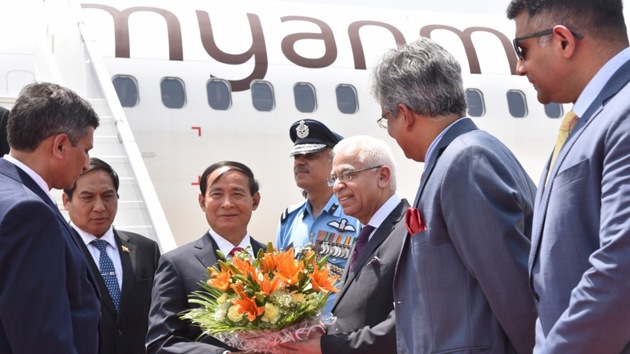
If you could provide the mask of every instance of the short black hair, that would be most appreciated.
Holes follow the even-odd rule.
[[[107,173],[111,178],[118,198],[119,178],[117,174],[113,168],[109,164],[102,160],[97,158],[92,157],[90,160],[90,165],[88,169],[80,175],[81,176],[93,171],[103,171]],[[69,200],[72,201],[73,194],[76,188],[76,181],[72,189],[64,189],[64,193],[67,195]]]
[[[530,19],[537,17],[544,18],[545,25],[563,25],[581,34],[595,37],[599,40],[627,40],[627,31],[624,18],[622,0],[511,0],[507,9],[507,17],[512,20],[525,11]]]
[[[238,162],[232,161],[223,161],[212,164],[208,167],[203,173],[200,179],[200,190],[202,195],[205,195],[207,188],[207,180],[209,175],[216,170],[223,167],[230,167],[218,176],[217,177],[214,182],[218,181],[228,172],[233,171],[237,171],[241,173],[247,177],[249,182],[249,187],[251,196],[254,196],[259,190],[259,184],[250,168],[243,164]]]

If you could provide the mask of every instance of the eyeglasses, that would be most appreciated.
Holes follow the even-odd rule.
[[[378,126],[384,129],[387,129],[388,124],[387,115],[391,114],[391,112],[387,111],[389,112],[384,113],[377,121]]]
[[[337,180],[344,183],[352,181],[354,175],[364,171],[380,168],[384,166],[380,165],[378,166],[374,166],[361,169],[349,170],[342,171],[339,175],[331,174],[330,178],[326,179],[329,187],[333,187]]]
[[[515,38],[513,40],[513,45],[517,56],[519,60],[524,60],[524,54],[522,49],[518,43],[523,40],[531,38],[539,37],[553,34],[553,29],[554,28],[550,29]],[[571,34],[578,39],[583,39],[584,36],[571,30],[570,29]]]

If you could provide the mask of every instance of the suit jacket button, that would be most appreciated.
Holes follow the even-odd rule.
[[[122,330],[118,329],[117,331],[117,335],[120,336],[124,335],[123,334]]]

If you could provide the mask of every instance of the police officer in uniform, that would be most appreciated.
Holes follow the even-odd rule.
[[[306,200],[298,204],[291,206],[282,214],[277,233],[276,247],[281,251],[291,247],[298,251],[310,243],[320,257],[328,255],[329,267],[333,273],[341,276],[352,247],[360,228],[360,223],[354,218],[344,214],[335,195],[327,180],[331,173],[332,162],[329,156],[332,149],[343,137],[333,132],[321,122],[311,119],[303,119],[292,124],[289,133],[294,146],[290,153],[294,158],[294,165],[293,170],[296,183],[306,194]],[[335,296],[330,296],[325,313],[330,312]]]

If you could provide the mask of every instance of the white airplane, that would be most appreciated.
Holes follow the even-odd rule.
[[[261,241],[273,241],[281,212],[288,206],[299,202],[303,198],[293,179],[288,130],[292,123],[303,118],[317,119],[344,136],[367,134],[386,140],[392,147],[397,157],[399,194],[413,200],[423,167],[407,159],[386,132],[375,124],[381,111],[369,92],[371,67],[386,50],[421,36],[431,37],[455,55],[461,63],[469,102],[469,114],[477,125],[498,137],[512,149],[535,181],[551,151],[559,122],[566,108],[559,104],[540,105],[528,80],[515,75],[516,57],[511,44],[515,26],[503,16],[470,15],[447,12],[429,12],[260,1],[226,1],[221,3],[204,1],[124,0],[45,0],[25,0],[7,6],[12,10],[3,12],[0,28],[5,35],[0,47],[0,73],[4,81],[0,90],[0,103],[9,107],[23,85],[33,81],[55,81],[74,89],[85,97],[99,97],[95,92],[102,92],[103,104],[108,107],[127,149],[137,182],[150,192],[142,191],[145,206],[159,210],[149,218],[163,251],[196,239],[208,228],[197,202],[199,176],[208,165],[221,160],[236,160],[250,166],[261,184],[262,203],[251,219],[250,232]],[[94,155],[107,159],[108,151],[95,146]],[[123,230],[125,221],[116,220],[116,225]]]

